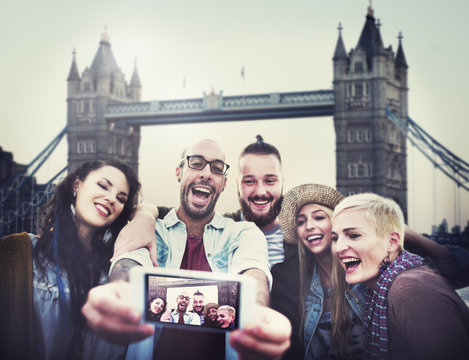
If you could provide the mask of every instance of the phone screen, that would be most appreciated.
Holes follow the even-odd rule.
[[[230,331],[239,328],[240,300],[240,283],[236,281],[225,281],[177,276],[145,274],[145,322],[159,322],[166,325],[189,327],[201,327],[206,330]]]

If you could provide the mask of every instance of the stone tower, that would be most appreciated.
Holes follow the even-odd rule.
[[[384,48],[380,32],[380,24],[374,18],[373,10],[370,5],[363,29],[356,47],[347,54],[341,34],[342,29],[339,25],[339,35],[333,59],[333,83],[335,99],[334,122],[336,137],[336,157],[337,189],[345,195],[364,192],[373,192],[394,199],[401,207],[407,219],[407,193],[406,138],[385,115],[386,107],[402,119],[406,119],[408,110],[407,64],[405,58],[400,35],[397,53],[393,51],[391,46]]]
[[[67,81],[68,85],[67,113],[68,165],[71,170],[85,160],[98,159],[117,159],[129,165],[138,173],[138,152],[140,141],[140,128],[106,122],[104,116],[107,111],[108,104],[138,102],[140,101],[141,84],[135,64],[130,84],[125,81],[124,75],[117,65],[111,47],[109,37],[106,32],[102,36],[98,50],[90,67],[85,68],[80,78],[74,52],[72,63]]]

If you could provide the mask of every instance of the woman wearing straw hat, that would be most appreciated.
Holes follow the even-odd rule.
[[[300,298],[301,316],[300,338],[302,338],[305,351],[305,359],[311,359],[339,357],[354,359],[363,357],[363,332],[362,321],[366,290],[364,286],[358,284],[351,287],[345,292],[346,286],[344,279],[341,284],[334,284],[337,292],[344,292],[351,307],[344,310],[334,308],[332,276],[333,268],[340,273],[337,278],[345,279],[344,270],[335,263],[331,252],[331,216],[334,208],[343,198],[341,193],[329,186],[316,184],[305,184],[296,187],[287,192],[284,197],[279,218],[286,243],[297,244],[299,256],[300,274]],[[350,316],[342,316],[345,310]]]

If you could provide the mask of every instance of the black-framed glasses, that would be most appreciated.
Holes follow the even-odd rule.
[[[208,161],[199,155],[193,155],[191,156],[186,156],[189,168],[197,170],[203,170],[207,164],[209,164],[211,172],[218,175],[227,175],[230,166],[223,161],[219,160]]]
[[[186,301],[190,301],[190,297],[188,296],[180,295],[179,294],[178,299],[182,299],[180,300],[185,299]]]

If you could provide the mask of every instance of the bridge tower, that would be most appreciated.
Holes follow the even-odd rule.
[[[402,45],[402,38],[400,34],[397,53],[393,52],[392,47],[384,48],[380,32],[380,22],[376,22],[372,8],[370,5],[362,32],[356,47],[347,54],[341,34],[342,28],[339,24],[339,34],[333,58],[333,83],[335,100],[334,113],[334,123],[336,135],[336,159],[337,189],[345,195],[364,192],[373,192],[393,199],[402,207],[407,220],[407,187],[406,138],[386,117],[385,110],[386,106],[395,114],[403,119],[407,118],[408,108],[407,65]]]
[[[102,36],[98,50],[90,67],[86,67],[81,76],[79,74],[74,51],[72,63],[67,81],[68,86],[67,111],[68,167],[72,169],[85,160],[100,159],[117,159],[129,165],[137,172],[138,168],[138,152],[140,141],[140,128],[121,124],[107,123],[104,117],[108,104],[119,103],[140,102],[141,85],[136,65],[135,65],[130,83],[126,82],[123,74],[116,62],[112,52],[109,37],[106,32]]]

